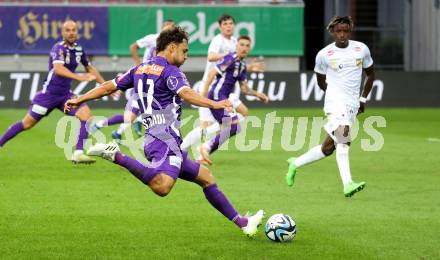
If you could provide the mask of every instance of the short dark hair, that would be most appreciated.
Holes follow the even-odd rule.
[[[333,31],[334,27],[338,24],[348,24],[349,26],[351,31],[353,30],[354,24],[352,19],[351,16],[343,16],[345,17],[338,16],[334,16],[330,21],[327,27],[327,29],[331,34]]]
[[[171,29],[163,31],[160,33],[156,41],[156,51],[157,53],[162,51],[171,43],[181,44],[185,39],[188,43],[188,35],[186,31],[184,30],[179,26],[176,26]]]
[[[251,41],[251,38],[247,35],[240,35],[237,40],[237,42],[243,39],[246,40]]]
[[[221,23],[228,20],[232,20],[233,22],[234,23],[235,23],[235,19],[230,15],[228,14],[225,14],[221,15],[218,19],[218,24],[221,25]]]

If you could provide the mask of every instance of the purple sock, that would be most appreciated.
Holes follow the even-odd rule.
[[[19,133],[23,131],[24,129],[22,121],[19,121],[9,127],[8,129],[0,139],[0,147],[1,147],[8,141],[14,137]]]
[[[76,146],[76,150],[83,150],[84,142],[88,137],[88,133],[86,127],[86,122],[84,121],[80,121],[80,127],[78,136],[78,140]]]
[[[134,176],[142,182],[147,185],[150,180],[157,175],[155,173],[153,168],[149,168],[143,165],[143,164],[136,160],[119,152],[118,151],[115,155],[115,159],[114,163],[115,163],[125,168],[131,172]]]
[[[226,217],[230,220],[232,221],[240,227],[242,227],[243,223],[244,222],[246,222],[243,226],[247,225],[247,221],[246,217],[244,221],[242,217],[240,217],[240,216],[235,209],[231,204],[226,197],[218,188],[216,184],[213,184],[203,189],[206,198],[213,207],[214,207]]]
[[[210,153],[212,153],[216,151],[225,141],[231,137],[235,136],[240,130],[240,127],[238,123],[237,124],[233,124],[226,128],[223,128],[218,135],[209,142],[210,149]]]
[[[107,119],[107,125],[112,125],[120,123],[123,123],[124,122],[124,118],[123,114],[118,114],[114,115]]]
[[[235,219],[233,221],[237,226],[241,228],[246,226],[248,222],[248,221],[247,217],[242,217],[241,215],[237,215]]]

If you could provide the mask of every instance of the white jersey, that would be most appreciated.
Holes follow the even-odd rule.
[[[217,53],[222,54],[226,53],[233,52],[236,50],[237,41],[235,37],[231,36],[231,38],[229,39],[224,38],[221,34],[217,34],[212,40],[209,46],[208,50],[208,54],[211,53]],[[209,72],[215,65],[219,61],[213,62],[211,62],[207,61],[202,81],[205,82],[209,73]]]
[[[316,57],[316,62],[314,70],[317,73],[326,75],[327,90],[325,96],[324,111],[328,113],[333,110],[339,108],[344,109],[348,106],[357,109],[359,105],[360,88],[361,84],[363,68],[369,68],[373,63],[369,49],[364,43],[350,40],[348,46],[345,48],[340,48],[336,47],[335,43],[330,44],[321,50]]]
[[[146,62],[148,58],[151,48],[156,47],[156,39],[158,38],[159,34],[149,34],[140,39],[139,38],[136,42],[140,49],[141,48],[145,48],[145,49],[142,62]]]

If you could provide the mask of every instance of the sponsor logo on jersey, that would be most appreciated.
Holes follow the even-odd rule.
[[[333,61],[329,61],[330,68],[331,68],[335,70],[338,68],[338,64],[336,63],[339,63],[335,60],[331,60]]]
[[[142,123],[147,130],[153,127],[158,125],[162,125],[166,124],[166,118],[164,114],[155,114],[153,115],[145,115],[142,119]]]
[[[355,47],[354,50],[358,52],[360,52],[362,50],[361,47]]]
[[[174,166],[178,168],[182,167],[181,166],[182,160],[180,157],[175,156],[171,156],[170,155],[169,160],[170,165]]]
[[[330,50],[327,52],[327,56],[330,56],[334,54],[336,52],[332,50]]]
[[[60,60],[64,60],[64,54],[63,49],[59,49],[59,51],[58,55]]]
[[[149,64],[147,65],[143,65],[139,67],[138,68],[135,73],[136,74],[150,74],[158,76],[160,76],[165,67],[155,64]]]

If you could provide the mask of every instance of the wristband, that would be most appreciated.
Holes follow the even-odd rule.
[[[367,98],[361,96],[359,99],[360,102],[365,103],[366,103],[367,99]]]

